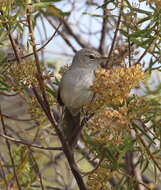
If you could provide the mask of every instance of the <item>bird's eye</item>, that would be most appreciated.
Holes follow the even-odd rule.
[[[92,61],[93,60],[96,58],[92,55],[89,55],[89,57]]]

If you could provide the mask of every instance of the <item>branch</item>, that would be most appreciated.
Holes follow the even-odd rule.
[[[9,190],[9,183],[7,178],[5,174],[4,166],[4,162],[0,160],[0,164],[1,174],[1,178],[3,178],[6,185],[6,190]],[[2,184],[2,183],[1,182],[1,184]]]
[[[85,48],[87,45],[84,43],[82,43],[82,38],[81,40],[80,36],[76,35],[71,28],[67,22],[63,19],[62,20],[64,25],[69,34],[71,35],[82,48]],[[61,21],[61,20],[60,19],[60,21]]]
[[[31,15],[30,11],[31,7],[31,1],[29,1],[27,7],[26,14],[27,12],[27,19],[29,31],[31,38],[33,51],[35,59],[35,63],[37,68],[37,78],[39,85],[43,98],[44,102],[49,109],[49,106],[46,96],[44,81],[42,75],[40,66],[39,61],[38,55],[37,53],[35,39],[33,29],[33,27],[30,15]]]
[[[119,27],[121,20],[122,11],[124,6],[123,4],[123,0],[121,0],[121,4],[120,11],[117,24],[116,26],[116,30],[115,30],[113,39],[110,51],[105,65],[105,68],[109,67],[108,66],[109,61],[113,51],[115,42],[116,42],[116,38],[118,33]]]
[[[44,188],[44,186],[42,182],[42,176],[38,165],[36,159],[35,159],[33,154],[32,151],[32,149],[31,151],[29,147],[29,152],[30,150],[29,155],[29,156],[31,159],[32,165],[35,170],[35,172],[38,176],[40,181],[40,186],[42,190],[46,190]]]
[[[133,128],[135,131],[137,136],[144,147],[147,153],[151,158],[155,164],[156,166],[159,170],[161,173],[161,167],[160,166],[155,159],[149,149],[146,145],[146,144],[140,135],[138,131],[134,126]]]
[[[106,25],[108,20],[107,15],[107,11],[106,6],[103,10],[103,21],[102,25],[101,36],[99,48],[99,51],[102,55],[104,52],[104,47],[106,36]],[[104,4],[106,1],[107,0],[104,0]]]
[[[144,190],[144,186],[141,184],[144,184],[142,178],[141,174],[140,169],[137,164],[137,159],[135,154],[137,153],[133,152],[128,152],[126,153],[125,162],[126,166],[126,170],[128,174],[131,178],[135,179],[136,185],[136,190]],[[129,181],[129,185],[131,182],[132,181]],[[129,179],[131,180],[130,177]]]
[[[151,48],[152,43],[154,42],[155,38],[153,38],[143,53],[140,57],[139,59],[134,65],[140,64],[141,61],[148,51],[150,47]]]
[[[60,27],[62,24],[63,23],[60,23],[53,34],[49,39],[49,40],[42,45],[42,47],[40,47],[40,48],[36,50],[38,52],[42,50],[44,47],[45,49],[45,45],[46,47],[49,43],[54,37],[58,31]],[[35,54],[33,53],[35,52],[31,53],[27,55],[21,57],[21,59],[24,59]],[[16,60],[16,58],[15,58],[8,60],[8,62],[12,62]]]
[[[62,32],[58,31],[58,35],[59,33],[63,39],[66,43],[73,51],[73,52],[77,52],[77,51],[73,45],[72,44]],[[55,30],[56,27],[55,24],[54,24],[52,19],[50,19],[52,18],[46,15],[45,14],[45,13],[42,9],[41,11],[47,20]]]
[[[17,185],[17,188],[20,190],[21,190],[21,187],[19,182],[17,172],[16,174],[16,169],[13,156],[12,157],[11,147],[9,143],[8,139],[5,139],[6,144],[9,152],[9,156],[12,164],[14,175]],[[2,127],[4,135],[8,136],[7,135],[7,132],[3,118],[1,115],[1,117],[1,119],[0,117],[1,121]],[[0,107],[0,116],[1,114],[2,115],[2,114],[1,109]]]
[[[55,150],[62,151],[62,147],[46,147],[40,146],[33,144],[31,144],[27,142],[20,140],[15,139],[15,138],[5,135],[4,135],[0,133],[0,136],[6,139],[7,140],[12,141],[16,143],[27,145],[27,146],[40,149],[47,150]]]
[[[8,35],[13,49],[16,59],[16,60],[18,63],[19,65],[21,63],[21,59],[18,52],[16,44],[12,35],[10,31],[10,27],[8,23],[6,18],[5,17],[6,24],[5,24],[7,32],[8,32]],[[3,17],[3,14],[2,9],[0,12]]]
[[[42,98],[40,96],[37,92],[33,84],[33,90],[36,97],[43,110],[44,111],[52,126],[55,130],[61,142],[63,149],[63,151],[68,161],[69,165],[77,183],[80,190],[87,190],[87,189],[83,181],[82,177],[78,171],[77,167],[75,163],[74,157],[70,147],[68,144],[68,142],[65,137],[62,131],[60,130],[64,127],[60,126],[61,124],[56,122],[55,118],[53,118],[51,114],[48,109],[49,109],[43,102]]]

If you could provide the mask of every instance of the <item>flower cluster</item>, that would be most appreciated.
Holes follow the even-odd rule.
[[[38,82],[37,77],[38,76],[37,69],[34,63],[28,63],[28,61],[25,62],[21,64],[16,64],[18,63],[13,64],[10,68],[9,74],[17,81],[20,86],[22,85],[26,87],[31,88],[33,83],[36,86],[38,86]],[[49,80],[53,75],[44,68],[42,68],[43,79],[45,80]]]
[[[111,177],[115,177],[119,182],[120,180],[120,175],[117,171],[113,171],[109,169],[103,167],[103,164],[105,164],[104,160],[103,162],[104,163],[100,165],[98,169],[91,173],[88,177],[87,183],[88,187],[88,190],[94,190],[92,189],[99,190],[111,190],[111,186],[109,182],[109,180]]]
[[[91,103],[84,106],[85,109],[89,112],[94,113],[94,115],[89,121],[89,125],[88,132],[90,132],[90,135],[93,140],[98,142],[98,143],[106,145],[106,143],[116,145],[123,142],[123,135],[129,131],[128,125],[132,117],[130,114],[127,102],[130,96],[130,92],[132,88],[136,87],[139,81],[141,81],[144,77],[144,72],[141,70],[139,65],[128,68],[122,67],[118,67],[114,69],[107,70],[103,69],[99,69],[95,71],[96,78],[93,85],[91,89],[95,94],[95,98]]]
[[[16,63],[11,66],[10,69],[9,73],[16,81],[21,87],[21,85],[26,86],[30,88],[31,87],[31,83],[34,83],[36,87],[37,85],[36,72],[37,71],[35,66],[34,63],[30,63],[24,62],[26,63],[18,64]]]
[[[97,94],[95,99],[90,105],[90,111],[92,108],[92,112],[94,112],[98,109],[103,106],[118,105],[125,103],[127,99],[132,88],[135,88],[138,83],[138,81],[142,80],[144,76],[144,72],[141,71],[139,65],[138,65],[128,68],[122,67],[118,67],[114,69],[107,70],[103,69],[99,69],[95,71],[96,79],[94,82],[94,84],[91,88],[92,91]]]
[[[88,190],[94,190],[92,189],[98,190],[103,189],[101,190],[106,190],[110,189],[110,185],[109,185],[108,181],[111,176],[111,173],[106,171],[108,170],[101,167],[99,167],[96,171],[88,176],[88,182],[87,180]]]
[[[91,136],[93,139],[94,140],[101,144],[106,145],[108,141],[108,145],[109,144],[117,145],[118,143],[122,143],[123,140],[122,135],[124,132],[128,132],[129,127],[128,129],[126,126],[128,125],[129,121],[128,114],[127,116],[127,111],[126,107],[120,108],[119,111],[114,110],[110,108],[106,107],[106,108],[100,110],[100,112],[93,117],[89,122],[89,124],[91,132]]]
[[[61,76],[68,70],[70,66],[67,64],[66,65],[60,68],[59,73]]]

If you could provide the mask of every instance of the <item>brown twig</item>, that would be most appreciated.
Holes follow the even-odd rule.
[[[12,164],[14,175],[17,185],[18,189],[21,190],[21,188],[18,178],[16,171],[16,169],[13,156],[12,157],[11,147],[9,143],[8,139],[5,139],[6,144],[9,152],[9,156]],[[1,122],[4,135],[8,136],[7,135],[7,132],[4,121],[2,116],[1,117]],[[2,115],[1,107],[0,110],[0,115]]]
[[[121,20],[122,11],[124,6],[123,2],[125,1],[123,0],[121,0],[121,4],[120,11],[117,23],[115,33],[114,31],[114,36],[112,42],[109,54],[105,65],[105,68],[109,67],[108,66],[109,61],[113,51],[115,42],[116,42],[116,38],[118,33]]]
[[[146,144],[140,135],[138,131],[134,125],[133,129],[134,129],[137,136],[141,142],[145,149],[147,153],[151,158],[157,167],[160,171],[161,173],[161,167],[160,166],[155,159],[149,149],[146,145]]]
[[[7,178],[6,177],[4,169],[3,164],[0,159],[0,165],[1,171],[4,181],[6,185],[6,190],[9,190],[9,183]]]
[[[147,47],[143,53],[140,57],[139,60],[134,64],[137,65],[135,64],[140,64],[141,61],[151,47],[152,43],[153,45],[154,39],[155,41],[159,33],[160,29],[160,24],[158,24],[158,27],[156,31],[155,32],[154,37],[152,37],[152,39],[150,43],[149,43]],[[155,57],[154,54],[153,56]]]
[[[125,164],[126,171],[128,174],[130,176],[135,179],[136,183],[137,183],[135,189],[138,190],[144,190],[144,188],[140,183],[140,182],[143,183],[142,177],[141,175],[140,168],[138,166],[138,161],[136,157],[136,153],[134,152],[127,152],[125,158],[125,162],[126,166]],[[129,184],[131,184],[131,181],[129,181]],[[129,177],[128,179],[130,179]]]
[[[67,31],[76,41],[82,48],[85,48],[87,46],[84,41],[84,43],[81,41],[83,41],[80,36],[76,35],[73,31],[69,24],[63,19],[59,21],[63,21],[63,23]]]
[[[33,144],[20,140],[18,140],[12,137],[5,135],[4,135],[0,133],[0,136],[10,141],[14,141],[13,142],[21,144],[26,145],[30,147],[41,149],[46,150],[55,150],[62,151],[63,150],[62,147],[46,147],[40,146]]]
[[[7,114],[4,114],[0,115],[0,117],[4,117],[5,118],[17,121],[25,121],[23,122],[28,121],[32,121],[34,119],[23,119],[15,118],[11,116],[5,115]]]
[[[104,149],[102,153],[102,155],[98,163],[92,171],[86,172],[84,176],[94,173],[100,166],[104,159],[105,151],[107,150]]]
[[[10,31],[10,27],[8,23],[6,23],[5,26],[6,26],[6,30],[7,30],[10,41],[15,55],[16,59],[16,60],[18,63],[19,65],[21,63],[21,59],[18,52],[16,44],[12,35]],[[3,17],[3,11],[1,10],[0,12]],[[6,17],[5,20],[6,21],[7,21]]]
[[[34,36],[33,27],[31,19],[31,15],[30,11],[31,7],[30,1],[29,0],[27,7],[26,14],[27,12],[27,19],[29,31],[31,38],[33,51],[35,59],[35,63],[37,68],[37,77],[39,85],[43,98],[44,102],[48,108],[50,107],[49,106],[46,95],[44,82],[43,77],[41,72],[40,63],[39,65],[39,60],[36,48],[35,38]],[[49,109],[47,110],[49,111]]]
[[[67,159],[72,172],[77,182],[78,186],[80,190],[86,190],[86,187],[83,181],[82,177],[78,171],[77,166],[76,166],[74,158],[73,153],[71,150],[69,144],[68,146],[68,141],[66,141],[66,139],[61,130],[62,129],[62,125],[61,127],[59,122],[58,124],[55,119],[52,116],[50,112],[48,112],[48,108],[44,107],[47,106],[43,103],[42,99],[37,92],[35,88],[33,88],[34,93],[37,99],[43,110],[46,114],[47,117],[51,123],[52,126],[55,130],[62,144],[63,150],[64,153]]]
[[[127,177],[128,178],[134,182],[138,183],[145,187],[149,190],[151,190],[151,188],[144,183],[139,181],[135,181],[137,180],[135,179],[129,175],[121,171],[119,171],[120,174]]]
[[[139,59],[134,65],[140,64],[141,61],[146,54],[153,43],[155,39],[156,38],[153,38],[150,43],[149,43],[147,47],[142,54]]]
[[[73,51],[73,52],[77,52],[77,51],[73,45],[72,44],[62,32],[58,31],[58,34],[61,35],[62,38],[66,43]],[[44,16],[50,24],[54,29],[56,28],[55,24],[54,24],[52,19],[50,18],[52,17],[47,16],[43,10],[40,11],[42,12]]]
[[[62,23],[61,22],[55,30],[53,34],[47,41],[47,42],[44,43],[40,48],[35,51],[39,52],[40,51],[48,45],[49,43],[54,37],[58,31]],[[31,53],[27,55],[21,57],[21,59],[24,59],[35,54],[33,53],[35,52]],[[8,60],[8,62],[12,62],[16,60],[16,58],[15,58]]]
[[[105,53],[104,52],[104,48],[106,36],[106,31],[107,33],[106,29],[106,25],[108,20],[107,14],[107,10],[105,6],[103,9],[103,20],[101,33],[101,37],[100,42],[99,49],[98,49],[101,54]],[[107,0],[104,0],[104,4],[106,1]]]
[[[35,173],[38,174],[40,182],[40,186],[42,190],[45,190],[44,187],[42,180],[42,176],[37,162],[33,155],[32,151],[29,147],[29,156],[31,159],[32,165],[33,163],[33,168],[35,169]]]
[[[129,56],[128,54],[129,58],[129,67],[131,67],[131,49],[130,38],[128,36],[128,52]],[[127,28],[128,33],[129,35],[129,28]]]
[[[0,95],[7,96],[15,96],[19,94],[21,92],[18,92],[14,94],[9,94],[2,92],[0,92]]]

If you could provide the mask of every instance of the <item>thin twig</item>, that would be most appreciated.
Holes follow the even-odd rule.
[[[10,116],[6,115],[7,114],[2,114],[1,116],[0,114],[0,118],[2,115],[2,117],[13,120],[18,121],[22,121],[26,122],[29,121],[33,121],[33,119],[21,119]]]
[[[149,43],[147,47],[143,53],[140,57],[139,60],[134,64],[137,65],[135,64],[140,64],[140,63],[142,59],[146,54],[151,47],[152,43],[153,45],[154,39],[155,41],[158,35],[159,35],[160,29],[160,24],[158,24],[158,27],[156,31],[155,32],[154,37],[152,37],[152,39],[150,43]],[[154,54],[153,56],[155,57]]]
[[[73,52],[77,52],[77,51],[70,41],[68,39],[62,32],[58,31],[58,34],[61,35],[62,38],[66,43],[73,51]],[[44,16],[50,24],[54,29],[56,28],[55,24],[54,24],[52,19],[50,19],[52,18],[46,15],[45,16],[45,12],[41,10],[41,12],[42,12]]]
[[[84,176],[89,175],[95,172],[100,166],[104,159],[105,151],[107,150],[104,149],[102,153],[102,155],[98,163],[92,171],[86,172]]]
[[[5,135],[4,135],[0,133],[0,136],[10,141],[12,141],[16,143],[27,145],[27,146],[40,149],[47,150],[55,150],[62,151],[63,150],[62,147],[48,147],[40,146],[33,144],[20,140],[18,140],[12,137]]]
[[[35,39],[34,35],[32,22],[31,19],[31,15],[30,11],[31,7],[30,1],[29,0],[27,7],[26,14],[27,12],[27,18],[28,26],[31,38],[33,51],[35,59],[35,63],[37,68],[37,77],[39,85],[43,98],[44,102],[48,108],[49,108],[49,106],[46,95],[44,82],[40,66],[39,61],[38,55],[37,53]],[[50,111],[49,109],[47,110]]]
[[[6,30],[7,30],[10,41],[15,55],[16,59],[16,60],[18,63],[19,65],[21,63],[21,59],[18,52],[16,44],[12,35],[10,31],[10,27],[8,23],[6,23],[5,26],[6,26]],[[2,9],[0,12],[3,17],[3,14]],[[7,21],[7,19],[4,20]]]
[[[51,113],[46,110],[49,108],[44,107],[47,105],[43,104],[43,103],[42,99],[37,92],[35,88],[33,88],[34,93],[38,101],[41,106],[47,117],[51,123],[52,126],[55,130],[62,144],[63,150],[64,153],[68,161],[69,165],[77,183],[80,190],[87,190],[82,178],[82,177],[78,171],[77,166],[76,166],[74,158],[73,153],[71,150],[70,146],[68,145],[68,141],[66,141],[66,139],[64,135],[61,130],[64,127],[60,126],[59,127],[60,123],[58,124],[54,118],[52,117]]]
[[[128,52],[129,56],[128,54],[129,58],[129,67],[131,67],[131,49],[130,38],[128,36]],[[127,28],[128,32],[129,35],[129,28]]]
[[[153,161],[157,167],[160,171],[161,173],[161,167],[160,166],[155,159],[152,154],[149,150],[149,149],[146,145],[146,144],[140,135],[138,131],[134,126],[133,128],[135,131],[137,136],[141,142],[144,147],[146,151]]]
[[[156,38],[153,38],[150,43],[149,43],[147,47],[140,57],[139,59],[134,65],[140,64],[141,61],[148,51],[150,47],[151,49],[151,46],[153,43],[155,39]]]
[[[67,31],[76,41],[82,48],[84,48],[87,46],[84,41],[84,44],[83,41],[80,36],[76,35],[73,31],[69,24],[63,19],[62,20],[64,25]]]
[[[37,162],[33,155],[32,151],[29,147],[29,156],[32,160],[34,170],[35,168],[35,173],[38,174],[40,182],[40,186],[42,190],[45,190],[44,187],[42,180],[42,176]]]
[[[0,159],[0,166],[2,175],[2,179],[3,178],[6,185],[6,190],[9,190],[9,183],[7,178],[6,177],[3,165]]]
[[[138,181],[126,173],[125,173],[121,171],[119,171],[120,174],[127,177],[128,178],[134,182],[138,183],[142,185],[148,189],[149,190],[151,190],[151,188],[144,183],[139,181]]]
[[[98,49],[101,54],[105,53],[104,52],[104,48],[106,36],[106,31],[107,33],[106,29],[106,25],[108,20],[107,14],[107,10],[105,6],[103,9],[103,20],[101,33],[101,37],[100,42],[99,49]],[[106,1],[107,0],[104,0],[104,4]]]
[[[48,40],[48,41],[43,44],[40,48],[35,51],[39,52],[40,51],[48,45],[51,40],[52,40],[58,31],[62,23],[61,22],[55,30],[53,34]],[[35,52],[31,53],[27,55],[21,57],[21,59],[24,59],[35,54],[33,53]],[[15,58],[8,60],[8,62],[12,62],[16,60],[16,58]]]
[[[121,0],[121,4],[120,11],[117,23],[115,33],[114,31],[114,36],[112,42],[112,43],[108,57],[105,65],[105,68],[109,67],[108,66],[109,61],[113,51],[115,42],[116,42],[116,38],[118,33],[121,20],[122,11],[124,6],[123,4],[123,0]]]
[[[16,96],[21,92],[18,92],[13,94],[9,94],[2,92],[0,92],[0,95],[7,96]]]
[[[13,169],[14,176],[17,184],[18,189],[21,190],[21,188],[18,178],[16,171],[15,165],[11,150],[11,147],[9,143],[8,139],[5,139],[6,144],[9,152],[9,157],[10,157]],[[2,116],[1,117],[1,122],[4,135],[8,136],[7,135],[7,132],[4,121]],[[0,115],[2,115],[1,107],[0,110]]]

